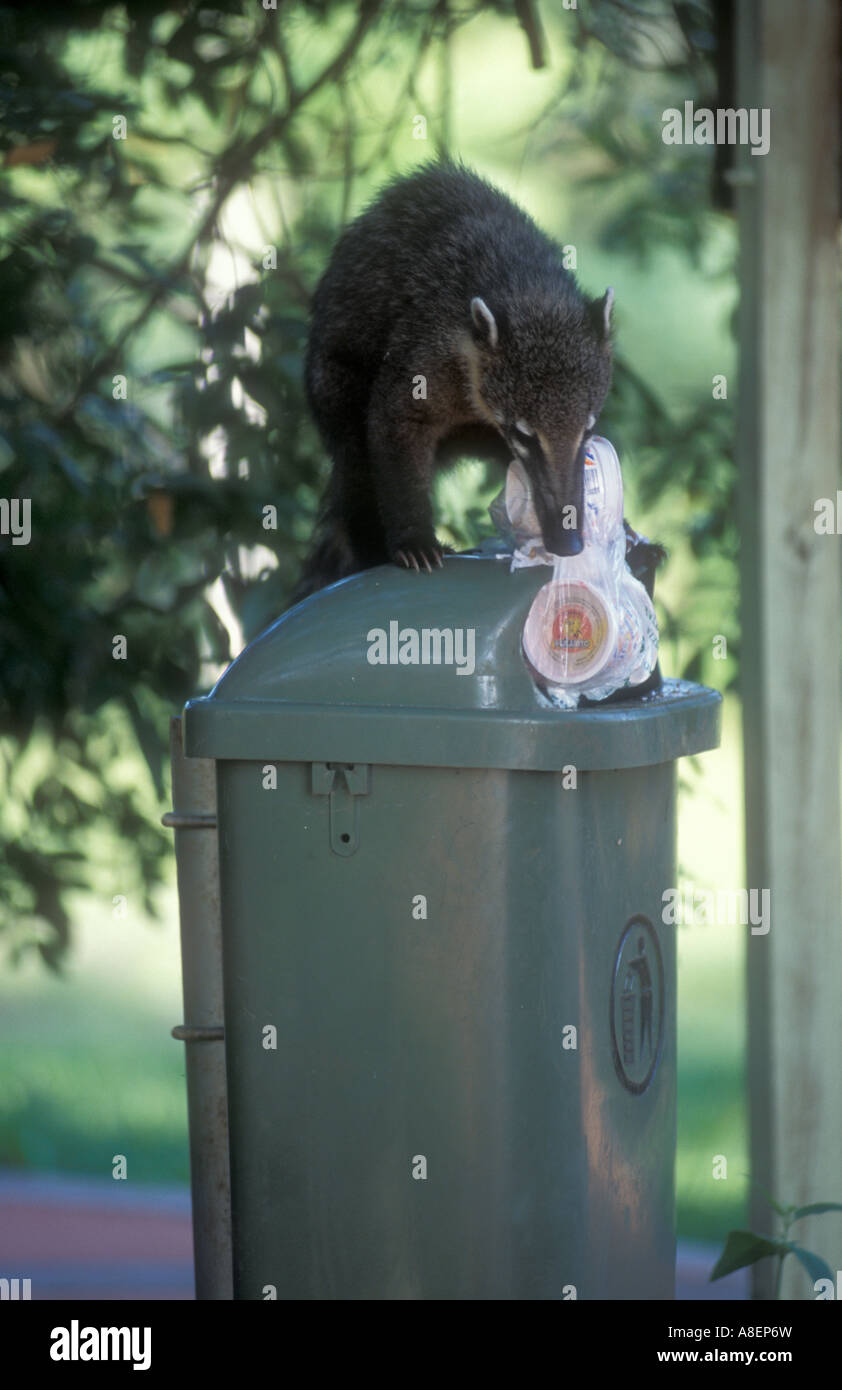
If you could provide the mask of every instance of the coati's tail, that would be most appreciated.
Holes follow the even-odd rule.
[[[343,522],[329,513],[320,519],[313,544],[303,566],[302,572],[290,602],[291,606],[298,603],[311,594],[343,578],[350,576],[363,568],[355,554]]]
[[[364,476],[347,476],[335,469],[329,481],[316,523],[312,543],[291,601],[295,604],[318,590],[361,571],[388,562],[388,551],[373,491]]]

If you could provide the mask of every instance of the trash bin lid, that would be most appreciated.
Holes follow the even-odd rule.
[[[432,576],[385,565],[360,573],[315,594],[282,615],[229,666],[209,696],[188,702],[183,723],[187,756],[237,760],[308,761],[537,770],[601,770],[651,765],[713,748],[719,744],[721,695],[710,689],[683,681],[665,681],[662,692],[623,703],[573,710],[556,709],[535,685],[520,648],[523,626],[535,594],[549,578],[546,565],[509,572],[509,555],[450,555]]]

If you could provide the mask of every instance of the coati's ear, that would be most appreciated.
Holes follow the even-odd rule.
[[[497,347],[498,341],[498,333],[497,324],[493,314],[483,299],[474,296],[470,304],[475,340],[493,349]]]
[[[609,287],[602,298],[591,301],[588,305],[588,311],[591,322],[598,336],[603,343],[610,347],[613,311],[614,293],[613,288]]]

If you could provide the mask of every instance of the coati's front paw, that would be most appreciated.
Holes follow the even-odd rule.
[[[394,564],[419,572],[423,569],[432,574],[434,567],[443,567],[442,548],[433,536],[411,536],[402,540],[400,545],[391,550],[391,559]]]

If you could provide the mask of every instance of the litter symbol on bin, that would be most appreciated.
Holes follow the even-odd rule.
[[[611,1027],[614,1061],[619,1078],[627,1089],[636,1094],[643,1093],[650,1083],[659,1061],[663,1031],[663,967],[659,944],[651,924],[644,917],[635,917],[626,925],[615,956],[611,992]]]

